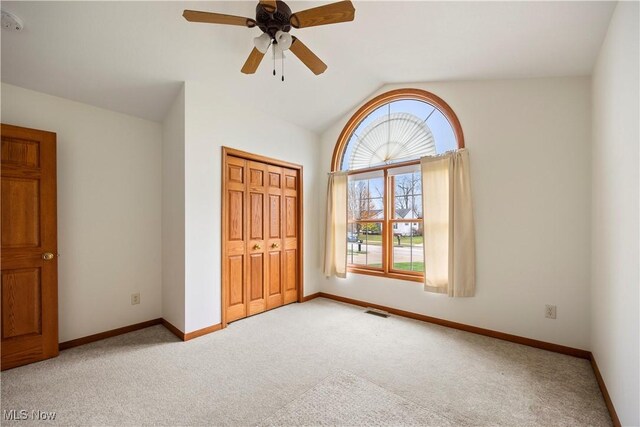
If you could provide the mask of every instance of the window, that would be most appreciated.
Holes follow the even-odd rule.
[[[424,156],[437,154],[464,147],[462,131],[457,117],[445,102],[431,93],[414,89],[403,89],[386,93],[375,98],[358,110],[345,127],[337,143],[332,160],[332,170],[341,170],[349,172],[348,195],[348,221],[347,244],[348,270],[352,272],[419,281],[423,281],[424,268],[422,226],[423,214],[428,214],[428,207],[422,207],[422,188],[419,159]]]

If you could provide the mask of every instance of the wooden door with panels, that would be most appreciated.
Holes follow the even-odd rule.
[[[249,282],[247,287],[248,301],[248,315],[256,314],[267,310],[266,281],[267,274],[266,249],[266,234],[268,227],[268,213],[265,194],[267,186],[266,185],[267,165],[263,163],[248,161],[248,173],[249,177],[248,188],[248,229],[249,233],[248,248],[249,254],[247,267],[249,272],[247,277]]]
[[[269,309],[283,305],[282,272],[283,257],[282,256],[282,228],[283,223],[282,210],[282,169],[275,166],[268,165],[268,223],[267,262],[268,277],[267,284],[267,306]]]
[[[222,236],[225,243],[225,250],[223,254],[223,271],[228,272],[223,277],[223,289],[227,290],[226,294],[225,309],[228,321],[236,320],[247,316],[247,299],[245,285],[246,271],[246,241],[245,218],[246,180],[246,160],[229,156],[224,173],[225,191],[223,195],[226,207],[226,219],[224,223]]]
[[[2,370],[53,357],[58,355],[57,254],[56,150],[56,134],[48,132],[2,124],[1,131],[1,203],[0,207],[1,225],[1,335],[1,366]]]
[[[283,169],[283,249],[282,253],[283,261],[283,291],[284,305],[298,300],[298,289],[297,284],[300,279],[300,264],[297,262],[300,256],[299,247],[299,232],[298,223],[299,221],[298,208],[300,202],[299,197],[299,179],[297,171],[290,169]]]
[[[222,250],[222,300],[223,326],[230,322],[300,300],[302,295],[302,254],[299,249],[302,244],[302,191],[301,184],[302,170],[300,166],[223,147]]]

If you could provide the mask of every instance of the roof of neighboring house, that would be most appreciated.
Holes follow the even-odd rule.
[[[401,219],[409,218],[407,219],[421,218],[421,214],[414,209],[412,208],[403,208],[401,209],[396,209],[395,214],[396,212],[396,218],[403,218]]]
[[[395,218],[408,219],[414,219],[421,218],[421,215],[413,209],[407,208],[400,209],[396,209],[395,214]],[[383,219],[384,215],[383,210],[380,209],[376,210],[369,210],[368,215],[360,217],[365,220],[372,220]]]

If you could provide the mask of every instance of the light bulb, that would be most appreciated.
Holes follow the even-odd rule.
[[[258,49],[262,54],[266,53],[271,43],[271,37],[266,33],[264,33],[258,37],[254,38],[254,44],[257,50]]]
[[[289,33],[282,31],[277,31],[275,36],[275,40],[277,44],[281,49],[283,51],[284,51],[290,48],[292,43],[292,37]]]

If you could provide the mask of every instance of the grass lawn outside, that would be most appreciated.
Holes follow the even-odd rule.
[[[420,272],[424,272],[424,262],[412,262],[414,263],[406,262],[399,262],[393,264],[393,269],[398,270],[407,271]],[[382,264],[371,264],[368,266],[378,268],[382,267]],[[413,270],[412,268],[413,265]]]
[[[367,235],[362,233],[358,235],[358,240],[362,240],[362,241],[372,245],[380,245],[382,241],[382,235]],[[400,245],[402,246],[406,245],[411,247],[411,244],[416,245],[423,245],[423,236],[413,236],[413,238],[408,236],[400,237]],[[398,238],[394,237],[393,242],[396,247],[397,245],[397,239]]]
[[[397,270],[410,271],[419,272],[423,272],[424,270],[424,262],[414,262],[413,264],[409,262],[397,262],[399,263],[394,263],[393,268]]]

